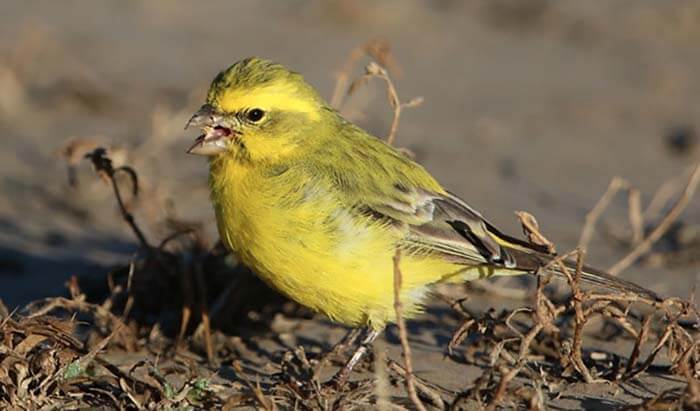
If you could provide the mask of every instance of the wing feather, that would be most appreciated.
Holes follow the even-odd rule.
[[[496,268],[536,273],[555,257],[542,247],[508,236],[501,232],[478,212],[456,196],[445,191],[435,179],[422,167],[383,142],[349,123],[343,123],[341,136],[333,140],[334,145],[324,144],[316,148],[315,161],[302,163],[311,179],[323,179],[323,185],[333,190],[338,206],[367,216],[371,219],[382,219],[390,229],[399,230],[399,245],[421,253],[435,253],[456,263],[468,266],[488,265]],[[603,272],[586,267],[581,277],[587,283],[639,294],[658,299],[654,293],[636,285],[620,280]],[[555,269],[549,270],[560,277],[565,274]]]
[[[546,248],[503,234],[479,213],[455,196],[449,193],[444,194],[436,193],[429,194],[424,192],[420,196],[420,206],[403,208],[408,212],[412,212],[411,216],[401,220],[413,222],[408,224],[408,233],[404,240],[410,248],[434,252],[460,264],[471,265],[479,265],[488,264],[506,269],[536,273],[556,256],[548,253]],[[660,301],[659,297],[653,292],[635,284],[615,277],[591,267],[584,266],[581,275],[582,281],[590,285],[632,293],[654,301]],[[557,266],[548,270],[560,277],[566,278],[566,274]],[[391,207],[393,218],[401,218],[396,207]],[[564,265],[571,269],[576,266],[567,260]],[[427,197],[434,206],[427,207],[425,203]],[[432,210],[430,216],[423,212],[428,208]]]

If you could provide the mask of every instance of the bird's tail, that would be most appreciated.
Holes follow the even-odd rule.
[[[588,266],[584,265],[581,270],[580,277],[581,282],[590,286],[603,288],[624,293],[633,293],[643,298],[648,299],[654,302],[659,302],[663,300],[654,292],[638,285],[632,282],[621,279],[601,270]],[[567,277],[558,264],[549,265],[549,271],[560,277]],[[574,276],[577,268],[575,262],[565,260],[564,265],[569,271],[570,275]]]
[[[576,274],[577,266],[576,261],[566,260],[562,261],[563,265],[551,262],[558,256],[544,253],[538,250],[531,248],[526,249],[519,244],[508,250],[515,259],[517,267],[533,272],[539,272],[542,268],[546,268],[546,271],[564,279],[569,278],[563,269],[567,269],[572,277]],[[621,279],[601,270],[585,265],[581,269],[580,278],[582,285],[607,289],[624,293],[632,293],[642,298],[657,302],[664,301],[656,293],[634,283]]]
[[[569,275],[574,276],[577,269],[576,261],[568,260],[561,261],[564,264],[552,263],[559,256],[549,253],[546,247],[533,244],[505,235],[489,225],[489,232],[495,237],[505,253],[513,260],[516,269],[537,273],[541,272],[543,267],[547,271],[566,280],[568,276],[563,269],[569,270]],[[580,278],[582,285],[603,288],[624,293],[632,293],[642,298],[655,302],[664,301],[656,293],[629,281],[623,280],[604,271],[583,264],[581,269]]]
[[[462,247],[454,247],[452,238],[436,236],[435,229],[428,224],[420,227],[428,227],[420,233],[425,237],[432,237],[435,248],[453,257],[461,258],[473,265],[475,251],[480,254],[480,258],[504,269],[504,273],[541,273],[543,268],[559,277],[568,278],[566,270],[573,275],[576,271],[576,263],[570,260],[564,260],[563,264],[553,263],[557,256],[549,251],[547,247],[529,242],[504,234],[456,196],[449,194],[444,197],[434,201],[438,210],[452,229],[464,238]],[[640,286],[613,276],[606,272],[587,266],[583,266],[580,275],[581,284],[605,288],[616,291],[635,294],[642,298],[656,302],[663,300],[653,292]]]

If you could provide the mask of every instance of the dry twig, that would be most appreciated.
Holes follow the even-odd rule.
[[[248,378],[242,369],[238,361],[233,361],[232,366],[237,373],[241,376],[244,382],[254,396],[255,399],[260,406],[267,411],[276,411],[277,409],[276,404],[269,398],[265,395],[260,387],[259,383],[253,384]]]
[[[700,163],[694,168],[682,193],[674,205],[647,237],[637,244],[635,248],[608,270],[609,274],[616,275],[630,266],[640,257],[650,249],[653,244],[661,238],[681,214],[691,200],[700,181]]]
[[[406,373],[405,375],[406,389],[411,400],[416,408],[421,411],[425,411],[425,408],[420,399],[418,398],[414,384],[413,377],[410,345],[408,343],[406,327],[402,314],[402,305],[400,299],[402,280],[402,276],[400,266],[401,252],[397,249],[393,258],[394,272],[394,305],[396,316],[396,322],[399,332],[402,349],[402,355],[404,362]]]
[[[364,84],[372,78],[377,77],[381,79],[386,83],[388,99],[393,112],[392,122],[386,140],[389,145],[393,145],[396,135],[401,114],[403,109],[413,107],[420,105],[423,101],[423,97],[416,97],[406,102],[401,102],[395,87],[391,79],[387,70],[376,62],[370,62],[365,69],[365,74],[353,82],[349,89],[348,94],[354,93],[358,87]]]
[[[578,246],[581,250],[587,248],[595,229],[595,225],[602,214],[607,208],[614,197],[620,189],[626,189],[631,190],[632,188],[631,184],[626,180],[620,177],[614,177],[609,184],[609,185],[605,192],[598,201],[592,210],[586,215],[584,225],[579,239]],[[634,228],[635,232],[640,229]]]
[[[417,391],[420,391],[425,398],[429,399],[431,403],[440,409],[444,409],[445,407],[444,402],[439,393],[425,382],[413,375],[413,383]],[[388,360],[389,369],[393,371],[400,376],[406,379],[407,373],[406,369],[394,361]]]
[[[348,85],[350,74],[358,61],[365,55],[370,57],[382,66],[386,67],[393,72],[401,72],[395,61],[390,49],[390,45],[387,41],[380,39],[372,39],[352,50],[342,68],[336,75],[336,82],[330,102],[331,107],[340,110],[344,99],[348,94],[346,90]]]
[[[138,179],[137,174],[131,167],[125,166],[114,168],[111,160],[107,155],[106,149],[99,147],[84,156],[91,160],[97,173],[110,181],[123,219],[127,222],[136,236],[139,242],[144,249],[149,249],[151,248],[143,233],[136,223],[133,216],[128,210],[124,203],[119,186],[116,180],[116,175],[121,172],[126,173],[130,178],[132,182],[132,196],[138,196]]]
[[[550,254],[556,254],[556,248],[553,242],[546,238],[540,231],[538,222],[532,214],[524,211],[516,211],[515,214],[519,219],[524,233],[530,242],[537,245],[546,247]]]

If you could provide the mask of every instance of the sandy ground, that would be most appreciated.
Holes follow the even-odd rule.
[[[371,38],[387,39],[401,71],[394,74],[401,99],[424,96],[424,105],[404,112],[399,128],[398,145],[409,148],[440,181],[508,232],[520,233],[513,210],[526,210],[537,216],[542,228],[563,251],[575,247],[585,217],[614,176],[622,176],[640,189],[645,205],[661,183],[681,174],[699,157],[692,140],[700,111],[698,42],[700,38],[700,8],[692,1],[587,2],[534,0],[525,2],[375,1],[207,2],[206,6],[188,2],[3,2],[0,17],[0,224],[0,298],[11,308],[41,297],[64,293],[64,284],[70,275],[99,278],[110,268],[129,259],[138,246],[116,212],[109,188],[97,180],[85,162],[78,167],[79,189],[69,187],[65,162],[55,153],[69,137],[123,148],[124,161],[138,168],[146,199],[134,213],[153,240],[166,235],[157,222],[173,212],[183,219],[202,222],[211,239],[216,238],[212,213],[207,199],[205,160],[183,154],[196,134],[181,128],[201,102],[209,81],[221,69],[246,56],[257,55],[277,60],[300,72],[330,99],[337,71],[351,50]],[[467,366],[443,360],[443,347],[456,324],[432,312],[411,325],[418,374],[457,391],[479,374]],[[572,387],[552,402],[553,407],[615,407],[647,397],[671,383],[667,378],[647,376],[635,387]],[[698,279],[698,265],[638,265],[626,270],[622,275],[661,293],[686,297]],[[387,135],[391,114],[378,81],[351,98],[345,109],[351,119],[380,136]],[[595,235],[587,262],[607,268],[628,251],[603,235]],[[301,335],[324,346],[340,337],[339,330],[320,319],[304,322]],[[620,196],[604,219],[613,227],[625,227],[626,201]],[[689,147],[678,154],[666,143],[674,131],[688,137]],[[691,227],[700,220],[700,206],[694,200],[681,219]],[[504,308],[503,299],[483,297],[474,306]],[[398,358],[397,338],[390,332],[386,338],[390,356]]]

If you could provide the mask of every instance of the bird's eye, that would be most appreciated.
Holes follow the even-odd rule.
[[[252,122],[256,122],[260,121],[263,117],[265,113],[263,110],[256,108],[249,110],[246,114],[247,119]]]

